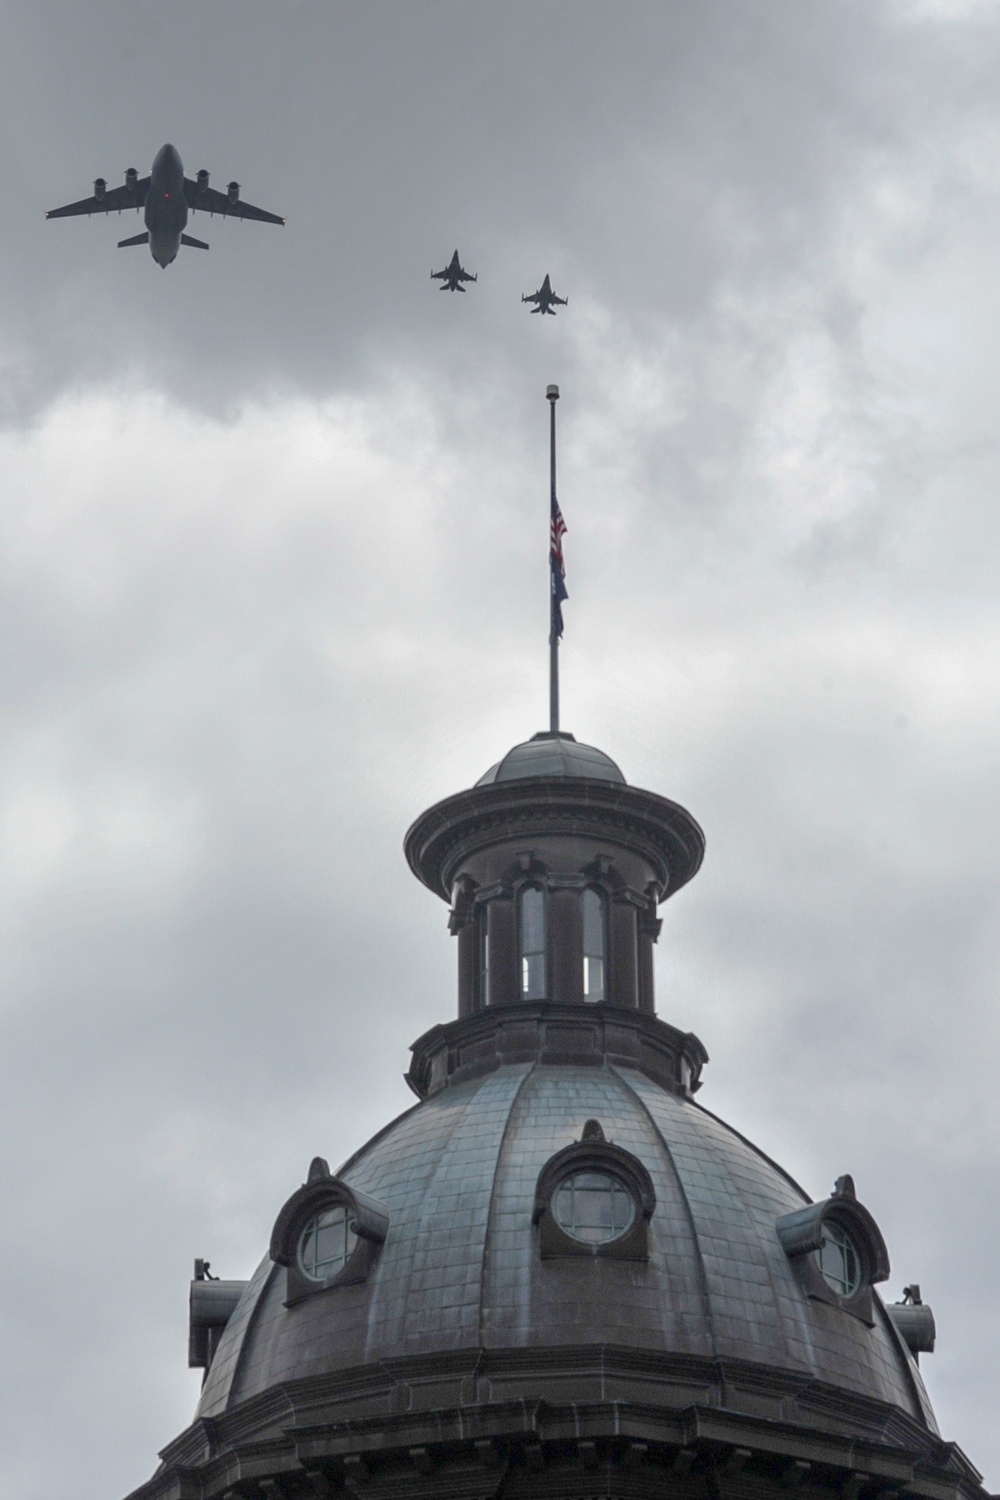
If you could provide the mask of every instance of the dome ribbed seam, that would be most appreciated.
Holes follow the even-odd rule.
[[[696,1222],[679,1172],[671,1149],[656,1120],[645,1101],[629,1081],[614,1065],[608,1069],[614,1073],[624,1089],[631,1095],[649,1122],[656,1137],[659,1141],[670,1167],[691,1233],[696,1256],[706,1321],[709,1330],[714,1358],[717,1362],[720,1358],[710,1294],[709,1283]]]
[[[491,1241],[491,1234],[494,1224],[497,1181],[513,1119],[526,1084],[536,1070],[538,1065],[535,1061],[525,1072],[511,1101],[494,1164],[491,1183],[489,1207],[481,1257],[479,1311],[479,1346],[481,1351],[484,1347],[484,1332],[486,1273],[486,1261]]]

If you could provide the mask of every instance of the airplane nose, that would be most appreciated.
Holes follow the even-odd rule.
[[[175,170],[181,169],[181,160],[177,150],[171,143],[166,143],[161,148],[157,156],[156,166],[169,167]]]

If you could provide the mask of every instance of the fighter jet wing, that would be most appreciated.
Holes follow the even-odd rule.
[[[147,176],[137,180],[135,186],[131,191],[125,185],[115,188],[106,190],[99,199],[95,196],[46,212],[46,218],[52,218],[99,213],[119,212],[143,207],[151,178]]]
[[[207,186],[202,190],[197,182],[185,177],[184,182],[185,197],[189,207],[195,211],[203,211],[224,216],[230,216],[284,225],[285,219],[246,202],[239,198],[234,202],[229,195]]]

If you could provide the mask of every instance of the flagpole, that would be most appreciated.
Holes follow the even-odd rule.
[[[549,638],[550,656],[550,732],[556,735],[559,731],[559,662],[558,658],[559,638],[556,628],[556,614],[557,602],[552,585],[551,566],[549,572],[550,614],[550,634]],[[550,384],[546,393],[550,408],[550,513],[551,509],[551,499],[556,493],[556,403],[560,397],[558,385]]]

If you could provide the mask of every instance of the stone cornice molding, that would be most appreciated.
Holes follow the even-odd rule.
[[[566,1489],[597,1463],[615,1475],[611,1493],[629,1500],[663,1492],[700,1498],[718,1491],[712,1479],[740,1471],[740,1495],[780,1500],[792,1481],[807,1477],[823,1494],[866,1500],[905,1495],[913,1500],[988,1500],[977,1471],[959,1449],[895,1408],[813,1380],[809,1375],[741,1361],[661,1356],[620,1346],[569,1346],[556,1349],[457,1350],[432,1357],[404,1357],[327,1376],[282,1383],[211,1422],[197,1421],[162,1451],[163,1466],[130,1500],[223,1500],[227,1494],[258,1500],[275,1493],[292,1500],[328,1493],[350,1498],[356,1493],[421,1500],[511,1492],[502,1480],[517,1473],[517,1494],[597,1493],[585,1487]],[[554,1393],[592,1374],[609,1396],[565,1404]],[[523,1488],[535,1468],[540,1486]]]
[[[656,872],[660,901],[675,892],[698,872],[704,853],[704,834],[685,808],[656,794],[620,784],[582,778],[562,779],[552,777],[513,781],[469,789],[433,805],[411,825],[403,845],[412,872],[443,900],[450,901],[454,871],[475,851],[504,840],[564,834],[581,835],[622,845],[642,855]]]
[[[507,1005],[492,1007],[448,1024],[435,1026],[412,1045],[412,1060],[405,1079],[417,1097],[423,1099],[444,1087],[486,1074],[506,1063],[533,1062],[579,1066],[612,1064],[636,1069],[673,1093],[691,1096],[700,1086],[700,1073],[709,1056],[695,1033],[685,1033],[649,1014],[612,1005],[521,1001]]]

